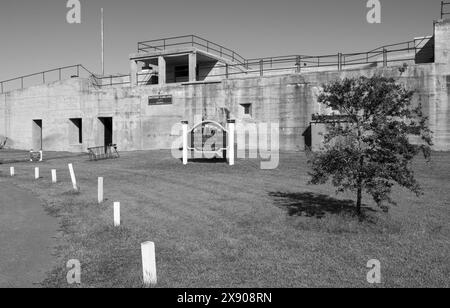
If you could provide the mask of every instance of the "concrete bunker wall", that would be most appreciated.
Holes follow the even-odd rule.
[[[277,76],[258,77],[224,80],[220,82],[143,86],[131,88],[110,88],[96,89],[85,79],[74,79],[12,92],[0,96],[0,135],[10,137],[10,147],[28,150],[33,147],[32,120],[42,120],[43,148],[49,150],[80,152],[92,146],[98,146],[104,143],[101,118],[111,117],[113,121],[113,143],[117,143],[122,151],[158,149],[170,149],[181,133],[181,120],[188,120],[192,125],[203,120],[214,120],[224,124],[227,119],[236,119],[239,124],[254,123],[280,123],[280,145],[282,150],[305,150],[304,133],[308,131],[313,113],[323,112],[323,108],[317,104],[317,95],[322,84],[344,77],[379,74],[395,78],[402,82],[409,88],[416,90],[415,103],[422,103],[425,113],[429,117],[431,129],[435,132],[435,150],[450,150],[450,111],[448,107],[450,91],[450,73],[446,65],[423,64],[409,66],[404,73],[397,67],[366,69],[337,72],[322,72]],[[74,138],[70,138],[71,119],[82,119],[83,144],[73,143]],[[149,104],[149,97],[171,96],[171,104]],[[250,147],[256,146],[253,141]]]

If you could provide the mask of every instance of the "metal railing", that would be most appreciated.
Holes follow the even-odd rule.
[[[22,76],[12,79],[0,81],[0,93],[2,94],[6,92],[21,89],[32,86],[45,84],[47,83],[59,81],[70,78],[74,78],[83,76],[87,77],[92,78],[94,85],[97,85],[97,77],[91,72],[82,65],[78,64],[76,65],[61,67],[32,74]]]
[[[448,6],[450,6],[450,2],[446,2],[442,1],[441,4],[441,19],[444,19],[445,16],[450,15],[450,11],[447,11],[446,8]]]
[[[224,47],[214,48],[212,43],[200,44],[195,40],[198,36],[190,35],[156,40],[138,43],[138,52],[145,52],[150,50],[157,51],[162,51],[168,48],[186,44],[190,46],[200,45],[209,51],[218,52],[221,57],[229,57],[236,64],[205,64],[199,65],[199,71],[207,71],[215,69],[212,73],[207,73],[207,75],[200,75],[199,79],[214,77],[223,77],[228,78],[231,76],[256,74],[263,76],[265,73],[279,71],[287,71],[299,73],[305,69],[320,68],[335,68],[339,70],[353,66],[364,65],[375,65],[382,64],[387,67],[389,63],[411,61],[416,60],[417,53],[429,49],[431,54],[433,46],[427,46],[428,41],[433,37],[426,37],[416,40],[383,46],[367,52],[357,53],[342,53],[318,56],[300,55],[282,56],[250,59],[246,59],[239,55],[239,61],[236,61],[238,54]],[[142,83],[138,81],[138,84],[146,84]]]
[[[118,75],[98,76],[92,76],[95,78],[96,82],[96,86],[100,87],[111,86],[119,86],[130,85],[131,83],[131,77],[128,73],[128,75]]]
[[[122,86],[131,85],[131,75],[116,75],[100,76],[93,73],[81,64],[76,64],[78,65],[67,66],[31,74],[26,75],[11,79],[0,81],[0,94],[33,86],[41,85],[53,82],[60,81],[71,78],[78,78],[78,77],[91,79],[92,85],[98,88],[109,86]]]
[[[207,63],[199,65],[199,71],[207,71],[207,75],[199,75],[200,80],[216,77],[225,78],[244,76],[263,76],[268,73],[278,72],[285,73],[298,73],[319,68],[334,69],[339,70],[365,65],[377,65],[381,64],[386,67],[389,63],[415,61],[419,52],[429,52],[432,56],[434,47],[428,43],[433,37],[425,37],[417,40],[397,44],[387,45],[364,53],[341,53],[319,56],[297,55],[272,57],[252,59],[245,59],[240,56],[239,60],[233,64],[227,64]],[[72,78],[85,76],[91,79],[93,85],[99,88],[114,86],[131,86],[132,75],[121,75],[99,76],[91,72],[82,65],[77,65],[62,67],[3,81],[0,81],[0,93],[46,83],[54,81],[60,81],[68,77]],[[153,72],[148,73],[137,73],[136,78],[138,85],[147,85],[152,84],[151,78],[158,75]],[[229,49],[222,48],[222,55],[229,52]],[[237,59],[237,54],[232,52],[231,57]],[[160,48],[149,46],[145,48]],[[170,45],[166,40],[166,47]]]
[[[205,51],[216,55],[236,63],[243,64],[245,63],[245,58],[240,55],[236,52],[230,49],[195,35],[185,35],[187,36],[182,36],[158,39],[154,40],[138,42],[138,52],[163,51],[170,47],[170,48],[179,47],[195,47]]]
[[[428,52],[433,55],[434,46],[429,46],[428,42],[433,38],[430,36],[403,43],[388,45],[366,52],[358,53],[350,53],[346,54],[340,53],[329,55],[318,56],[298,55],[250,59],[245,60],[245,72],[241,72],[242,65],[228,65],[224,64],[211,66],[200,66],[200,70],[216,68],[216,73],[200,76],[200,79],[208,77],[223,77],[228,78],[232,76],[258,75],[263,76],[268,72],[279,72],[302,73],[300,72],[321,68],[341,70],[348,68],[357,67],[363,65],[381,65],[385,67],[390,63],[415,61],[419,52]]]

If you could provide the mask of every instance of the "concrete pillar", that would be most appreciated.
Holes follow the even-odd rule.
[[[158,70],[159,78],[158,76],[159,84],[160,85],[165,85],[166,83],[166,61],[164,57],[163,56],[159,56],[158,59]]]
[[[435,23],[435,63],[439,64],[443,64],[450,65],[450,20],[440,20]]]
[[[138,75],[137,77],[138,71],[138,65],[136,61],[135,60],[131,60],[130,63],[130,74],[131,86],[134,87],[138,85]]]
[[[197,53],[194,52],[194,53],[189,54],[189,80],[190,82],[194,82],[197,81]]]
[[[439,65],[436,66],[436,75],[434,78],[434,86],[432,91],[436,94],[433,99],[430,99],[429,104],[428,116],[430,129],[434,132],[433,136],[434,150],[443,151],[447,151],[449,147],[450,133],[449,125],[450,109],[450,76],[448,76],[450,73],[450,20],[438,20],[435,24],[435,63]]]

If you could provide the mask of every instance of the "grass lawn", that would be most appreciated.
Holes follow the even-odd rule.
[[[387,214],[378,210],[369,198],[365,198],[366,221],[360,222],[351,215],[354,204],[352,195],[336,196],[331,186],[309,186],[305,153],[282,153],[278,170],[261,171],[257,160],[239,160],[234,168],[221,163],[194,163],[184,166],[172,157],[169,151],[145,152],[122,153],[121,159],[89,163],[87,157],[58,153],[49,153],[51,159],[42,163],[6,163],[14,156],[0,151],[4,164],[0,166],[0,183],[7,181],[34,192],[46,205],[47,212],[59,218],[61,232],[58,238],[57,265],[43,285],[47,287],[70,287],[66,281],[66,262],[71,259],[80,259],[82,267],[82,287],[142,287],[140,244],[146,241],[155,241],[157,255],[158,287],[370,287],[366,280],[368,260],[375,259],[382,261],[382,287],[450,287],[450,153],[435,153],[430,165],[419,159],[415,164],[416,174],[424,189],[425,195],[421,198],[401,189],[395,191],[394,198],[400,203]],[[78,194],[71,192],[70,176],[66,165],[73,162],[81,190]],[[122,206],[122,228],[113,228],[113,201],[120,201]],[[97,205],[97,176],[105,177],[105,204]],[[50,169],[57,169],[59,184],[51,184]],[[42,179],[33,181],[34,166],[40,166]],[[15,165],[17,177],[9,178],[9,168]]]

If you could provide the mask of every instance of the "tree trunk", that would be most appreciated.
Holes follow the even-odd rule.
[[[360,165],[358,181],[357,203],[357,207],[356,212],[357,210],[357,214],[360,218],[360,221],[362,221],[362,213],[361,209],[362,203],[362,199],[363,183],[362,174],[364,167],[364,158],[362,155],[360,158]],[[361,136],[361,132],[359,130],[359,136]]]
[[[363,187],[359,186],[357,194],[357,200],[356,211],[359,217],[360,216],[361,218],[362,210],[361,212],[362,202],[362,188]]]

